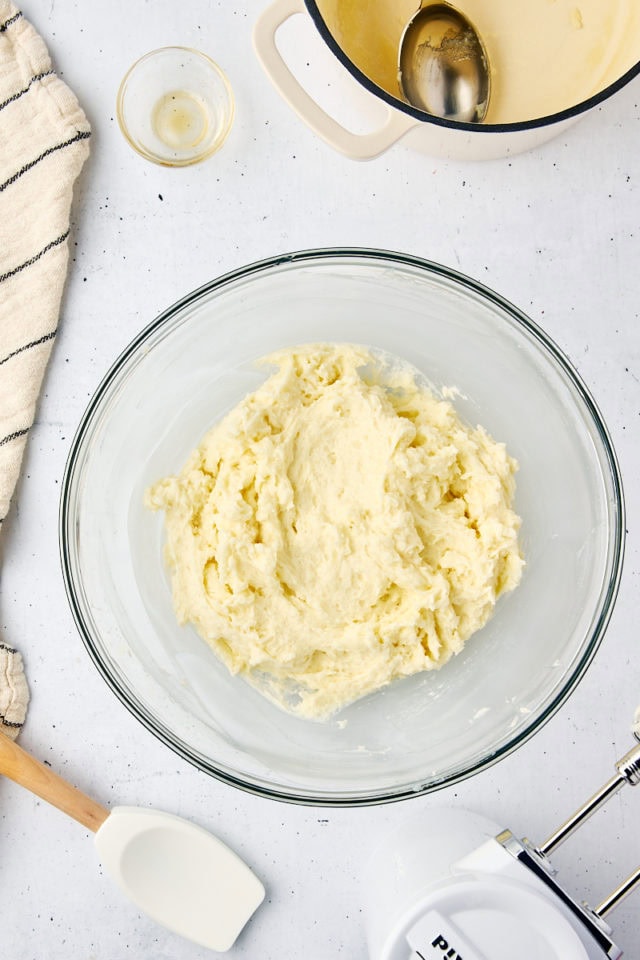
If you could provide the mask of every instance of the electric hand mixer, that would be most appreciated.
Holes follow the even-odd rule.
[[[615,775],[538,847],[483,817],[462,810],[434,810],[432,824],[423,819],[408,822],[373,855],[365,881],[366,922],[371,960],[606,960],[616,960],[623,955],[611,938],[612,931],[604,918],[640,883],[640,867],[593,909],[570,896],[559,883],[549,856],[625,784],[640,784],[640,743],[618,760]],[[640,742],[640,724],[636,724],[634,735]]]

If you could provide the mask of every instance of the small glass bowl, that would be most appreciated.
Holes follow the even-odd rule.
[[[225,74],[218,65],[203,53],[186,47],[175,46],[163,48],[150,52],[134,63],[121,82],[117,97],[117,118],[123,134],[132,147],[146,159],[159,164],[173,167],[190,165],[204,160],[220,149],[231,129],[235,111],[233,92]]]

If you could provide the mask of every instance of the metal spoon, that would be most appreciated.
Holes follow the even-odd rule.
[[[432,3],[426,2],[409,21],[401,38],[399,52],[399,84],[404,99],[413,106],[435,116],[461,122],[481,122],[486,115],[490,93],[490,71],[485,48],[475,28],[464,14],[446,2]]]

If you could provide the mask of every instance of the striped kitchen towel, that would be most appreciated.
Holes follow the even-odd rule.
[[[20,469],[28,434],[33,422],[42,379],[57,330],[61,299],[67,270],[69,225],[73,186],[88,154],[89,124],[73,93],[55,74],[45,43],[19,9],[7,0],[0,0],[0,525],[6,517]],[[0,641],[0,724],[7,733],[15,735],[23,721],[28,697],[20,655],[9,645]]]

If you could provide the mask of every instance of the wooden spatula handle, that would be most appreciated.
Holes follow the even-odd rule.
[[[49,768],[37,760],[11,740],[4,734],[0,732],[0,773],[6,776],[60,810],[95,833],[109,815],[109,811],[56,774]]]

